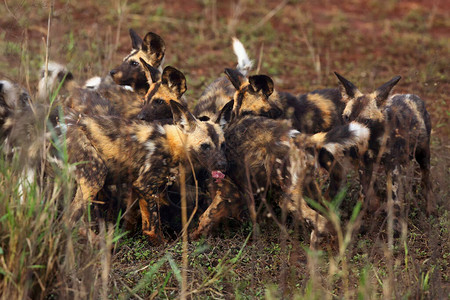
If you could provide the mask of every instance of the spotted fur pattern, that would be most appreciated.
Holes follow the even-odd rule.
[[[170,105],[170,101],[175,101],[186,106],[186,100],[182,97],[187,89],[186,83],[186,79],[183,73],[176,69],[168,65],[164,70],[159,80],[152,83],[145,97],[145,101],[143,106],[137,117],[139,120],[152,121],[158,120],[162,122],[171,123],[172,121],[172,111]],[[152,66],[145,64],[146,68],[150,74],[154,74],[156,70]]]
[[[423,100],[416,95],[404,94],[389,96],[391,91],[400,79],[400,75],[395,77],[378,88],[374,92],[367,94],[361,93],[353,83],[336,73],[338,78],[342,84],[341,90],[346,103],[343,113],[343,117],[346,122],[356,121],[367,125],[371,131],[368,150],[361,155],[361,164],[360,179],[363,191],[368,202],[372,204],[372,209],[377,208],[378,204],[371,184],[374,166],[377,159],[381,154],[381,163],[384,167],[389,177],[393,180],[392,184],[394,211],[394,228],[397,234],[400,230],[400,219],[403,203],[400,180],[404,173],[402,169],[407,166],[411,158],[415,158],[421,169],[423,186],[427,203],[427,210],[430,214],[435,210],[435,206],[430,177],[430,144],[431,122]]]
[[[218,115],[224,106],[232,99],[235,92],[231,82],[225,76],[221,76],[208,85],[198,100],[198,101],[194,110],[194,115],[201,120],[213,120],[217,119]],[[233,49],[238,61],[235,71],[243,77],[251,70],[253,63],[249,58],[247,53],[242,43],[235,37],[233,39]]]
[[[226,194],[230,189],[240,191],[241,198],[249,201],[257,196],[257,191],[272,189],[281,196],[277,199],[278,205],[282,206],[286,205],[287,209],[301,220],[306,220],[313,228],[311,239],[312,245],[317,241],[317,237],[329,233],[329,225],[326,219],[307,205],[303,198],[303,188],[313,180],[316,169],[316,160],[314,154],[318,148],[327,147],[335,155],[343,149],[368,140],[369,133],[367,129],[360,125],[354,124],[345,126],[328,133],[309,136],[292,129],[290,121],[284,120],[276,120],[261,116],[247,114],[241,116],[238,111],[234,111],[234,117],[225,130],[225,138],[227,142],[227,159],[229,163],[228,174],[236,188],[225,185],[225,190],[216,197],[208,210],[201,216],[198,229],[192,233],[193,238],[205,234],[211,229],[212,224],[216,224],[220,218],[228,214],[222,211],[230,206],[222,203],[230,202],[230,197]],[[250,211],[251,220],[256,223],[256,211]]]
[[[116,83],[120,85],[127,85],[132,87],[137,93],[142,95],[146,93],[149,87],[148,79],[145,74],[145,68],[141,62],[141,59],[155,68],[159,68],[163,61],[165,53],[165,42],[160,36],[152,32],[148,32],[143,39],[132,29],[129,30],[132,43],[132,51],[123,60],[122,64],[110,71],[110,74],[114,81]]]
[[[203,167],[209,170],[224,170],[226,164],[223,149],[224,135],[219,125],[211,122],[200,122],[195,119],[186,108],[172,100],[171,105],[174,115],[175,125],[163,125],[135,120],[129,120],[112,116],[100,116],[72,115],[68,117],[67,143],[71,162],[77,162],[76,177],[78,185],[77,193],[71,207],[71,222],[78,219],[89,201],[93,199],[106,183],[120,181],[132,185],[134,191],[139,197],[139,203],[142,220],[142,231],[155,243],[163,239],[159,228],[158,206],[167,204],[164,193],[170,178],[177,175],[179,163],[186,165],[186,170],[190,170],[188,156],[195,167]]]

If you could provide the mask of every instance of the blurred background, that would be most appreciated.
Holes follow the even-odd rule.
[[[332,71],[338,71],[364,90],[370,90],[398,74],[404,77],[395,91],[420,94],[432,109],[434,130],[447,126],[449,110],[447,91],[449,87],[450,2],[439,0],[400,1],[396,0],[343,1],[325,0],[312,1],[288,0],[281,1],[263,0],[218,1],[214,0],[160,1],[131,1],[119,0],[91,1],[16,1],[6,0],[0,6],[0,76],[24,83],[33,91],[39,66],[44,62],[50,6],[54,3],[50,32],[50,59],[66,64],[80,80],[95,75],[104,75],[121,61],[132,48],[127,29],[133,28],[143,37],[149,30],[161,35],[166,42],[167,47],[165,64],[175,66],[186,74],[188,81],[188,96],[194,103],[207,83],[221,75],[225,67],[232,67],[237,63],[231,47],[231,37],[236,36],[243,42],[250,56],[255,62],[254,73],[264,73],[274,78],[277,89],[298,93],[324,87],[335,87],[337,82]]]

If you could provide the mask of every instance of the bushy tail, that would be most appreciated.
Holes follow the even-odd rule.
[[[253,61],[250,60],[246,51],[242,43],[235,37],[232,38],[233,42],[233,49],[238,61],[237,70],[241,72],[245,77],[251,69],[253,65]]]
[[[42,66],[40,72],[40,79],[38,87],[37,98],[41,101],[47,102],[50,98],[57,90],[62,81],[62,86],[60,87],[64,90],[69,91],[74,87],[77,86],[72,74],[66,67],[58,63],[54,62],[49,62],[48,67],[47,78],[45,75],[45,65]]]
[[[361,149],[366,149],[367,147],[370,135],[370,130],[365,126],[357,122],[352,122],[346,125],[338,126],[327,132],[321,132],[313,135],[308,138],[308,143],[316,148],[324,148],[334,156],[341,155],[343,151],[355,146]]]

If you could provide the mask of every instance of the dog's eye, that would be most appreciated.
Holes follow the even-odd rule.
[[[136,61],[130,61],[130,65],[134,67],[138,66],[140,64]]]
[[[343,115],[343,118],[345,122],[348,122],[349,120],[349,115]]]
[[[201,144],[201,149],[204,151],[209,151],[211,149],[211,145],[206,143],[202,143],[204,144]]]

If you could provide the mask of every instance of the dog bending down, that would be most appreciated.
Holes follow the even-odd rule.
[[[369,130],[360,124],[354,123],[336,128],[327,133],[320,133],[312,136],[300,133],[292,128],[290,122],[283,120],[275,120],[260,116],[247,115],[233,119],[225,130],[225,138],[227,142],[226,154],[229,165],[227,174],[236,188],[224,187],[225,190],[240,190],[241,197],[247,201],[256,195],[258,191],[265,190],[269,185],[276,195],[281,195],[277,200],[278,205],[287,207],[288,211],[301,220],[305,220],[313,229],[311,233],[311,245],[315,244],[319,236],[330,233],[330,225],[325,218],[307,205],[303,197],[303,187],[314,179],[314,174],[317,168],[315,154],[318,149],[324,147],[335,155],[339,154],[343,149],[360,144],[362,148],[369,137]],[[209,232],[223,217],[228,215],[227,211],[234,200],[219,192],[214,199],[211,205],[200,218],[198,228],[192,233],[192,237],[196,238]],[[251,220],[256,224],[256,211],[250,211]],[[251,175],[249,180],[247,174]],[[227,185],[226,180],[223,185]]]
[[[71,223],[78,219],[87,205],[110,179],[117,183],[117,179],[132,186],[134,192],[138,195],[142,221],[142,231],[152,242],[157,243],[163,239],[159,226],[158,206],[168,204],[163,195],[170,178],[178,174],[178,167],[180,163],[186,165],[186,170],[190,170],[189,159],[196,166],[202,166],[214,172],[213,177],[223,173],[226,164],[222,145],[224,141],[223,133],[219,125],[211,122],[198,122],[187,109],[175,101],[171,102],[175,125],[163,125],[131,120],[110,116],[71,115],[67,117],[67,142],[70,162],[77,163],[75,174],[78,186],[76,194],[71,206]]]

